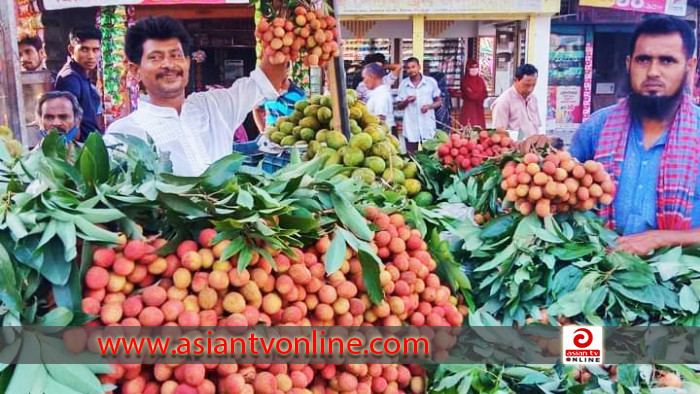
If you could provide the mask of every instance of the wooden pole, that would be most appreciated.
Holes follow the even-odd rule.
[[[0,106],[4,100],[7,112],[0,120],[0,125],[7,125],[13,130],[15,139],[27,146],[29,138],[25,123],[25,113],[23,95],[23,90],[21,82],[21,72],[19,62],[19,53],[16,34],[15,5],[13,1],[0,1],[0,54],[5,61],[4,67],[0,67],[0,91]]]
[[[333,118],[331,123],[334,130],[339,130],[349,139],[351,134],[349,124],[348,108],[346,94],[346,79],[342,55],[342,47],[338,57],[333,57],[329,65],[329,85],[333,106]],[[333,15],[337,22],[338,36],[338,42],[341,43],[342,39],[340,35],[341,29],[339,16],[337,10],[337,1],[330,0]]]

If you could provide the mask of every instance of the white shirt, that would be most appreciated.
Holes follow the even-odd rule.
[[[381,84],[374,89],[369,91],[369,99],[367,102],[367,107],[369,112],[377,116],[383,116],[385,117],[384,121],[390,128],[395,126],[393,106],[394,104],[391,90],[386,84]]]
[[[356,89],[357,95],[358,95],[358,99],[363,101],[367,101],[369,97],[369,90],[362,80],[358,85]],[[393,72],[390,72],[382,77],[382,84],[386,85],[387,87],[391,87],[398,78]]]
[[[230,88],[192,94],[185,101],[179,115],[174,108],[153,105],[148,99],[139,99],[138,109],[129,115],[114,122],[107,130],[106,143],[111,145],[122,142],[110,135],[116,133],[136,136],[144,140],[151,137],[160,152],[169,152],[174,174],[182,176],[199,176],[215,161],[232,153],[234,132],[244,121],[248,113],[266,99],[275,100],[280,96],[261,69],[255,69],[248,78],[240,78]]]
[[[397,101],[403,101],[410,96],[415,96],[417,100],[408,104],[404,111],[403,120],[403,135],[408,141],[413,143],[427,140],[435,137],[436,126],[435,113],[433,109],[429,109],[426,113],[422,113],[421,106],[433,104],[436,97],[440,97],[441,92],[436,81],[431,77],[423,75],[420,81],[416,87],[411,81],[410,77],[403,79],[399,87]]]

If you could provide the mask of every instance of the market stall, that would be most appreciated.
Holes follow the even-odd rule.
[[[385,43],[379,51],[389,51],[387,58],[394,62],[400,63],[411,55],[426,63],[426,72],[440,71],[447,74],[448,87],[455,92],[459,90],[459,83],[467,58],[472,57],[479,60],[483,74],[488,82],[490,99],[485,102],[486,111],[490,114],[490,104],[500,93],[511,85],[515,70],[520,65],[526,62],[534,64],[540,71],[548,68],[549,50],[536,37],[549,36],[550,18],[559,10],[556,2],[533,1],[512,1],[506,4],[491,2],[467,1],[443,2],[437,5],[432,2],[415,2],[407,3],[392,1],[385,2],[377,1],[369,3],[346,1],[339,3],[339,12],[342,16],[343,26],[348,32],[347,37],[364,40],[364,50],[372,48],[367,41],[380,39],[389,44],[387,49]],[[547,102],[547,81],[541,79],[535,92],[540,102]],[[345,51],[348,58],[357,57],[353,42]],[[453,106],[457,114],[461,103],[455,97]],[[545,108],[541,105],[541,118],[545,119]]]
[[[439,134],[412,157],[400,154],[398,141],[351,89],[344,89],[338,19],[322,8],[300,3],[266,12],[254,31],[268,60],[278,66],[290,61],[328,69],[330,93],[309,95],[264,133],[290,151],[290,162],[271,174],[246,164],[246,156],[234,153],[211,163],[196,177],[174,176],[170,159],[139,138],[116,137],[129,145],[128,155],[119,154],[94,132],[81,147],[66,144],[60,135],[51,132],[34,151],[12,154],[0,143],[2,210],[0,217],[0,291],[3,348],[0,352],[0,392],[89,393],[402,393],[643,392],[700,391],[700,379],[692,340],[668,342],[668,336],[623,342],[610,353],[627,362],[640,351],[648,358],[682,360],[663,364],[562,364],[561,326],[700,326],[700,250],[696,247],[663,248],[643,257],[611,249],[618,236],[597,213],[612,203],[618,186],[604,165],[593,160],[582,163],[546,143],[518,146],[502,129]],[[88,358],[100,353],[96,337],[131,337],[133,331],[164,326],[199,339],[211,328],[236,334],[241,327],[302,330],[311,327],[428,329],[436,349],[429,363],[326,360],[312,363],[208,361],[185,363],[165,353],[161,359]],[[533,329],[506,339],[496,335],[502,327]],[[474,329],[468,337],[450,334],[464,325]],[[506,346],[521,342],[515,354],[502,351]],[[14,329],[43,326],[45,331]]]

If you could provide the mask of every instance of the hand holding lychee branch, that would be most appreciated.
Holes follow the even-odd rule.
[[[330,59],[340,55],[339,33],[337,20],[324,9],[314,9],[311,4],[304,2],[297,2],[302,5],[293,8],[293,15],[288,8],[284,8],[278,13],[277,17],[260,20],[255,33],[256,37],[263,42],[263,56],[269,56],[271,64],[283,64],[289,61],[297,61],[301,58],[305,66],[318,66],[325,67]]]

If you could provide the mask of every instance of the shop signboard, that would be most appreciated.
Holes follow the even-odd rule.
[[[249,0],[43,0],[43,8],[46,10],[54,10],[72,8],[105,6],[128,5],[180,5],[193,4],[206,5],[229,4],[248,4]]]
[[[494,1],[472,0],[336,0],[336,6],[340,15],[393,14],[443,14],[452,13],[456,14],[475,13],[502,13],[505,9],[509,12],[540,12],[545,5],[546,0],[506,0]]]
[[[687,6],[687,0],[579,0],[579,6],[586,6],[617,9],[619,10],[666,14],[678,16],[686,16]]]

